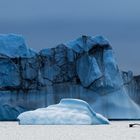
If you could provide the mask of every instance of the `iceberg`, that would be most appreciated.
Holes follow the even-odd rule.
[[[35,55],[34,54],[31,49],[28,48],[25,43],[24,39],[22,35],[10,34],[0,34],[0,56],[3,57],[15,58],[18,57],[30,57],[31,55]]]
[[[42,108],[32,111],[28,111],[23,113],[18,116],[19,122],[20,124],[25,125],[40,125],[44,124],[49,125],[92,125],[105,124],[109,124],[109,121],[104,117],[100,114],[94,112],[88,103],[82,100],[76,99],[62,99],[59,104],[49,106],[46,108]]]
[[[37,59],[36,52],[26,46],[24,39],[21,35],[9,34],[7,35],[0,35],[0,89],[5,90],[10,89],[8,90],[27,88],[31,88],[35,82],[34,82],[38,75],[38,63]]]
[[[125,72],[120,70],[116,60],[114,52],[111,45],[107,39],[101,36],[82,36],[74,40],[61,44],[60,44],[53,48],[48,48],[40,50],[38,53],[28,47],[25,42],[24,38],[21,35],[10,34],[6,35],[0,35],[0,105],[0,120],[16,120],[18,115],[26,111],[34,110],[38,108],[44,108],[53,104],[58,104],[62,98],[74,98],[83,100],[87,102],[95,112],[97,112],[109,119],[140,119],[140,76],[134,76],[131,71]]]

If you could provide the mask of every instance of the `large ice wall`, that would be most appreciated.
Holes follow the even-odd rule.
[[[122,75],[124,83],[124,88],[125,86],[126,91],[128,94],[132,99],[134,101],[140,106],[140,76],[138,75],[139,76],[134,76],[132,72],[131,71],[125,72],[123,70]]]
[[[121,72],[118,67],[111,45],[109,43],[104,37],[100,36],[91,37],[89,36],[83,36],[75,40],[59,45],[54,48],[48,48],[42,50],[38,53],[27,47],[24,40],[22,36],[11,34],[7,35],[0,35],[0,120],[15,120],[17,116],[21,113],[25,111],[32,110],[37,108],[46,107],[49,105],[59,103],[62,98],[76,98],[84,100],[89,103],[94,110],[99,113],[110,119],[140,119],[140,111],[138,95],[139,89],[139,78],[132,75],[131,72]]]

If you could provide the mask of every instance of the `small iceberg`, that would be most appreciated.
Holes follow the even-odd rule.
[[[100,114],[94,112],[88,103],[82,100],[76,99],[71,99],[67,98],[69,99],[62,99],[59,104],[49,106],[45,108],[40,108],[36,110],[32,111],[29,111],[22,113],[17,117],[19,121],[19,124],[26,125],[92,125],[105,124],[109,124],[109,121],[104,117]]]

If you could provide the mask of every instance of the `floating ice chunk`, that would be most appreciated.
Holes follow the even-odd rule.
[[[18,116],[19,121],[20,119],[20,124],[34,124],[32,125],[39,124],[47,124],[52,125],[56,124],[67,125],[82,125],[105,124],[109,124],[109,122],[106,118],[99,114],[94,112],[91,108],[87,102],[81,100],[75,99],[62,99],[59,104],[49,106],[46,108],[41,108],[34,111],[28,111],[23,113]]]

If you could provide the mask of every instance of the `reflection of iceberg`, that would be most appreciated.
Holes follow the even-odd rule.
[[[72,124],[109,124],[109,121],[101,115],[94,112],[89,105],[89,104],[84,101],[76,99],[62,99],[59,104],[49,106],[46,108],[41,108],[34,111],[28,111],[23,113],[18,116],[19,121],[20,119],[20,124],[65,124],[63,125]]]
[[[46,107],[50,105],[59,103],[61,99],[66,98],[72,98],[81,99],[89,103],[92,108],[97,112],[101,114],[110,119],[140,119],[140,106],[139,108],[140,100],[140,88],[139,84],[140,78],[133,76],[132,72],[121,72],[118,67],[112,48],[109,43],[106,39],[100,36],[93,37],[87,36],[83,36],[77,39],[67,43],[58,45],[54,48],[50,48],[44,49],[37,53],[32,50],[26,46],[25,42],[22,36],[11,34],[9,35],[0,35],[0,120],[15,120],[19,114],[25,111],[33,110],[39,108]]]

